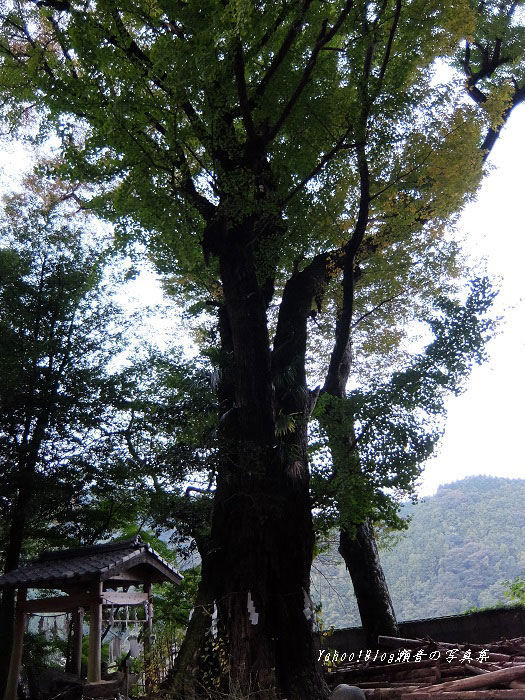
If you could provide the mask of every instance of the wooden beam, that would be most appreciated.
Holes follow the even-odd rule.
[[[27,588],[19,588],[18,592],[15,619],[13,641],[9,670],[4,696],[4,700],[16,700],[17,696],[17,690],[22,660],[23,644],[26,625],[27,615],[24,608],[24,604],[27,593]]]
[[[102,621],[102,592],[103,583],[98,583],[93,595],[90,607],[89,647],[88,660],[88,669],[87,678],[88,682],[96,682],[101,680],[101,643]]]
[[[85,608],[89,608],[93,602],[93,596],[87,593],[83,593],[66,596],[58,596],[50,598],[34,599],[23,602],[25,613],[31,613],[71,612],[80,607]],[[103,591],[101,601],[103,605],[140,605],[148,600],[148,594],[139,592],[125,592]]]
[[[72,673],[78,676],[81,674],[82,648],[83,632],[83,624],[84,612],[83,608],[79,607],[73,611],[73,632],[72,657]]]
[[[139,592],[124,592],[104,591],[102,595],[103,601],[103,605],[126,605],[130,606],[142,604],[148,600],[148,594]]]
[[[121,573],[111,574],[110,577],[105,579],[105,583],[109,585],[113,582],[115,582],[115,585],[122,585],[125,583],[143,583],[145,579],[144,575],[138,574],[140,573],[135,573],[130,570]]]

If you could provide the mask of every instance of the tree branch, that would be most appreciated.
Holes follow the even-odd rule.
[[[188,486],[185,491],[185,496],[189,496],[191,492],[195,492],[205,494],[214,493],[210,486],[205,488],[201,488],[192,486]]]
[[[346,0],[345,5],[339,16],[331,28],[327,32],[327,20],[323,21],[317,40],[303,73],[290,97],[273,126],[266,133],[262,143],[266,144],[271,142],[279,132],[307,85],[314,69],[319,55],[324,46],[333,38],[341,27],[353,6],[353,0]]]
[[[254,52],[260,51],[268,42],[282,24],[291,10],[294,6],[294,1],[289,3],[284,3],[281,11],[270,28],[264,34],[254,48]]]
[[[405,172],[401,173],[392,180],[384,187],[370,195],[370,203],[382,194],[389,190],[393,186],[421,168],[432,154],[434,150],[430,150],[424,157],[423,159],[414,166]]]
[[[311,4],[312,0],[302,0],[302,4],[300,14],[292,23],[280,47],[274,56],[265,74],[259,83],[254,93],[253,97],[256,102],[263,96],[269,84],[286,57],[297,37],[301,31],[304,24],[304,19],[308,9]]]
[[[255,130],[248,97],[245,76],[245,66],[244,53],[241,39],[238,35],[235,40],[234,61],[234,70],[240,109],[243,122],[246,132],[248,141],[253,141],[255,138]]]
[[[181,186],[177,185],[174,180],[174,173],[172,173],[172,188],[174,192],[179,191],[184,195],[197,210],[208,224],[215,215],[216,207],[204,196],[197,191],[192,177],[190,168],[181,145],[176,150],[176,160],[175,164],[179,169],[183,178],[183,182]]]
[[[280,306],[272,356],[272,373],[275,377],[293,365],[303,375],[301,379],[305,384],[304,366],[307,338],[307,322],[312,310],[314,300],[319,304],[330,275],[330,270],[335,266],[339,265],[343,257],[342,251],[336,250],[317,255],[312,260],[302,271],[296,271],[287,282],[284,289]]]
[[[351,356],[351,335],[354,295],[354,261],[356,253],[362,241],[368,225],[370,197],[370,180],[369,169],[364,144],[358,144],[358,161],[360,181],[360,199],[358,216],[352,237],[345,246],[344,250],[345,254],[343,269],[343,300],[341,309],[336,322],[334,347],[331,356],[328,370],[322,391],[335,396],[344,396],[350,370]]]
[[[502,129],[505,125],[514,107],[525,101],[525,85],[520,88],[516,87],[511,101],[511,105],[506,109],[502,116],[502,123],[496,128],[489,128],[481,147],[481,150],[484,151],[483,160],[485,161],[488,157],[500,134]]]
[[[381,84],[383,80],[388,64],[390,57],[394,38],[398,25],[400,17],[401,11],[401,0],[396,0],[396,7],[392,26],[390,30],[389,36],[379,76],[379,84]]]
[[[355,320],[352,324],[352,328],[354,328],[360,323],[368,317],[377,311],[383,306],[394,301],[398,298],[402,296],[403,293],[399,293],[394,295],[382,301],[370,310],[363,314]]]
[[[281,202],[281,206],[283,207],[316,176],[320,173],[324,166],[332,160],[336,154],[342,150],[349,149],[356,144],[347,144],[346,139],[352,131],[351,125],[345,132],[343,136],[339,139],[330,151],[323,155],[319,162],[312,171],[291,190]]]

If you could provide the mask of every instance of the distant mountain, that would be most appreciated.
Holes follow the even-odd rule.
[[[525,480],[476,476],[439,487],[436,494],[414,505],[403,505],[402,514],[412,518],[408,530],[395,536],[395,546],[379,550],[398,621],[460,613],[471,607],[488,607],[505,600],[503,582],[525,573]],[[314,565],[312,597],[322,604],[322,618],[325,626],[345,627],[359,625],[360,621],[349,576],[336,551],[317,558]]]

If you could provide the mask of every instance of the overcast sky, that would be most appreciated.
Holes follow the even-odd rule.
[[[515,111],[493,151],[490,161],[494,169],[486,179],[476,201],[466,208],[457,230],[465,241],[464,246],[473,256],[486,258],[489,273],[501,276],[501,290],[497,303],[497,313],[504,317],[498,336],[489,345],[490,361],[474,369],[463,395],[449,400],[446,432],[435,457],[428,462],[421,480],[420,496],[432,495],[439,485],[472,475],[483,474],[525,479],[525,460],[523,446],[525,431],[523,403],[525,399],[525,240],[524,206],[525,200],[525,105]],[[22,172],[30,167],[29,152],[15,143],[0,159],[0,190],[9,190]],[[142,283],[137,285],[136,294],[144,300],[146,290],[151,293],[149,304],[160,300],[160,291],[152,275],[141,275]]]
[[[476,474],[521,478],[525,478],[525,460],[523,443],[525,439],[525,413],[523,406],[525,395],[525,232],[524,214],[525,194],[525,109],[522,105],[512,115],[490,158],[494,169],[485,180],[476,202],[469,205],[461,218],[458,230],[465,240],[464,247],[475,256],[486,256],[488,272],[501,277],[501,289],[497,302],[497,313],[504,316],[498,335],[489,345],[490,362],[474,369],[463,395],[449,400],[446,432],[438,450],[438,455],[426,464],[419,495],[432,495],[439,485]]]

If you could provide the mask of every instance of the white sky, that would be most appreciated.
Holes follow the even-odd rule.
[[[493,150],[490,160],[495,168],[485,180],[476,202],[468,206],[460,221],[459,230],[465,238],[465,249],[474,255],[487,257],[488,272],[502,277],[501,290],[497,302],[497,314],[505,316],[498,335],[489,345],[490,361],[474,369],[463,395],[449,400],[446,432],[436,456],[426,466],[419,493],[426,496],[434,493],[438,485],[478,474],[525,479],[525,454],[523,448],[525,433],[523,402],[525,398],[525,222],[523,212],[525,200],[525,109],[523,105],[512,114],[508,124]]]
[[[449,400],[446,432],[435,457],[428,462],[421,480],[420,496],[432,495],[439,485],[472,475],[483,474],[525,479],[525,459],[522,441],[525,434],[523,403],[525,399],[525,326],[523,322],[525,307],[525,225],[523,211],[525,200],[525,104],[513,113],[490,158],[494,169],[485,180],[476,202],[468,206],[462,217],[458,228],[465,241],[465,248],[476,257],[486,257],[488,272],[502,277],[501,290],[497,303],[497,314],[504,316],[499,335],[489,345],[490,361],[474,369],[463,395]],[[0,191],[10,190],[14,183],[30,166],[30,152],[18,143],[5,150],[0,160]],[[153,275],[144,273],[133,291],[147,303],[160,302],[159,290]]]

